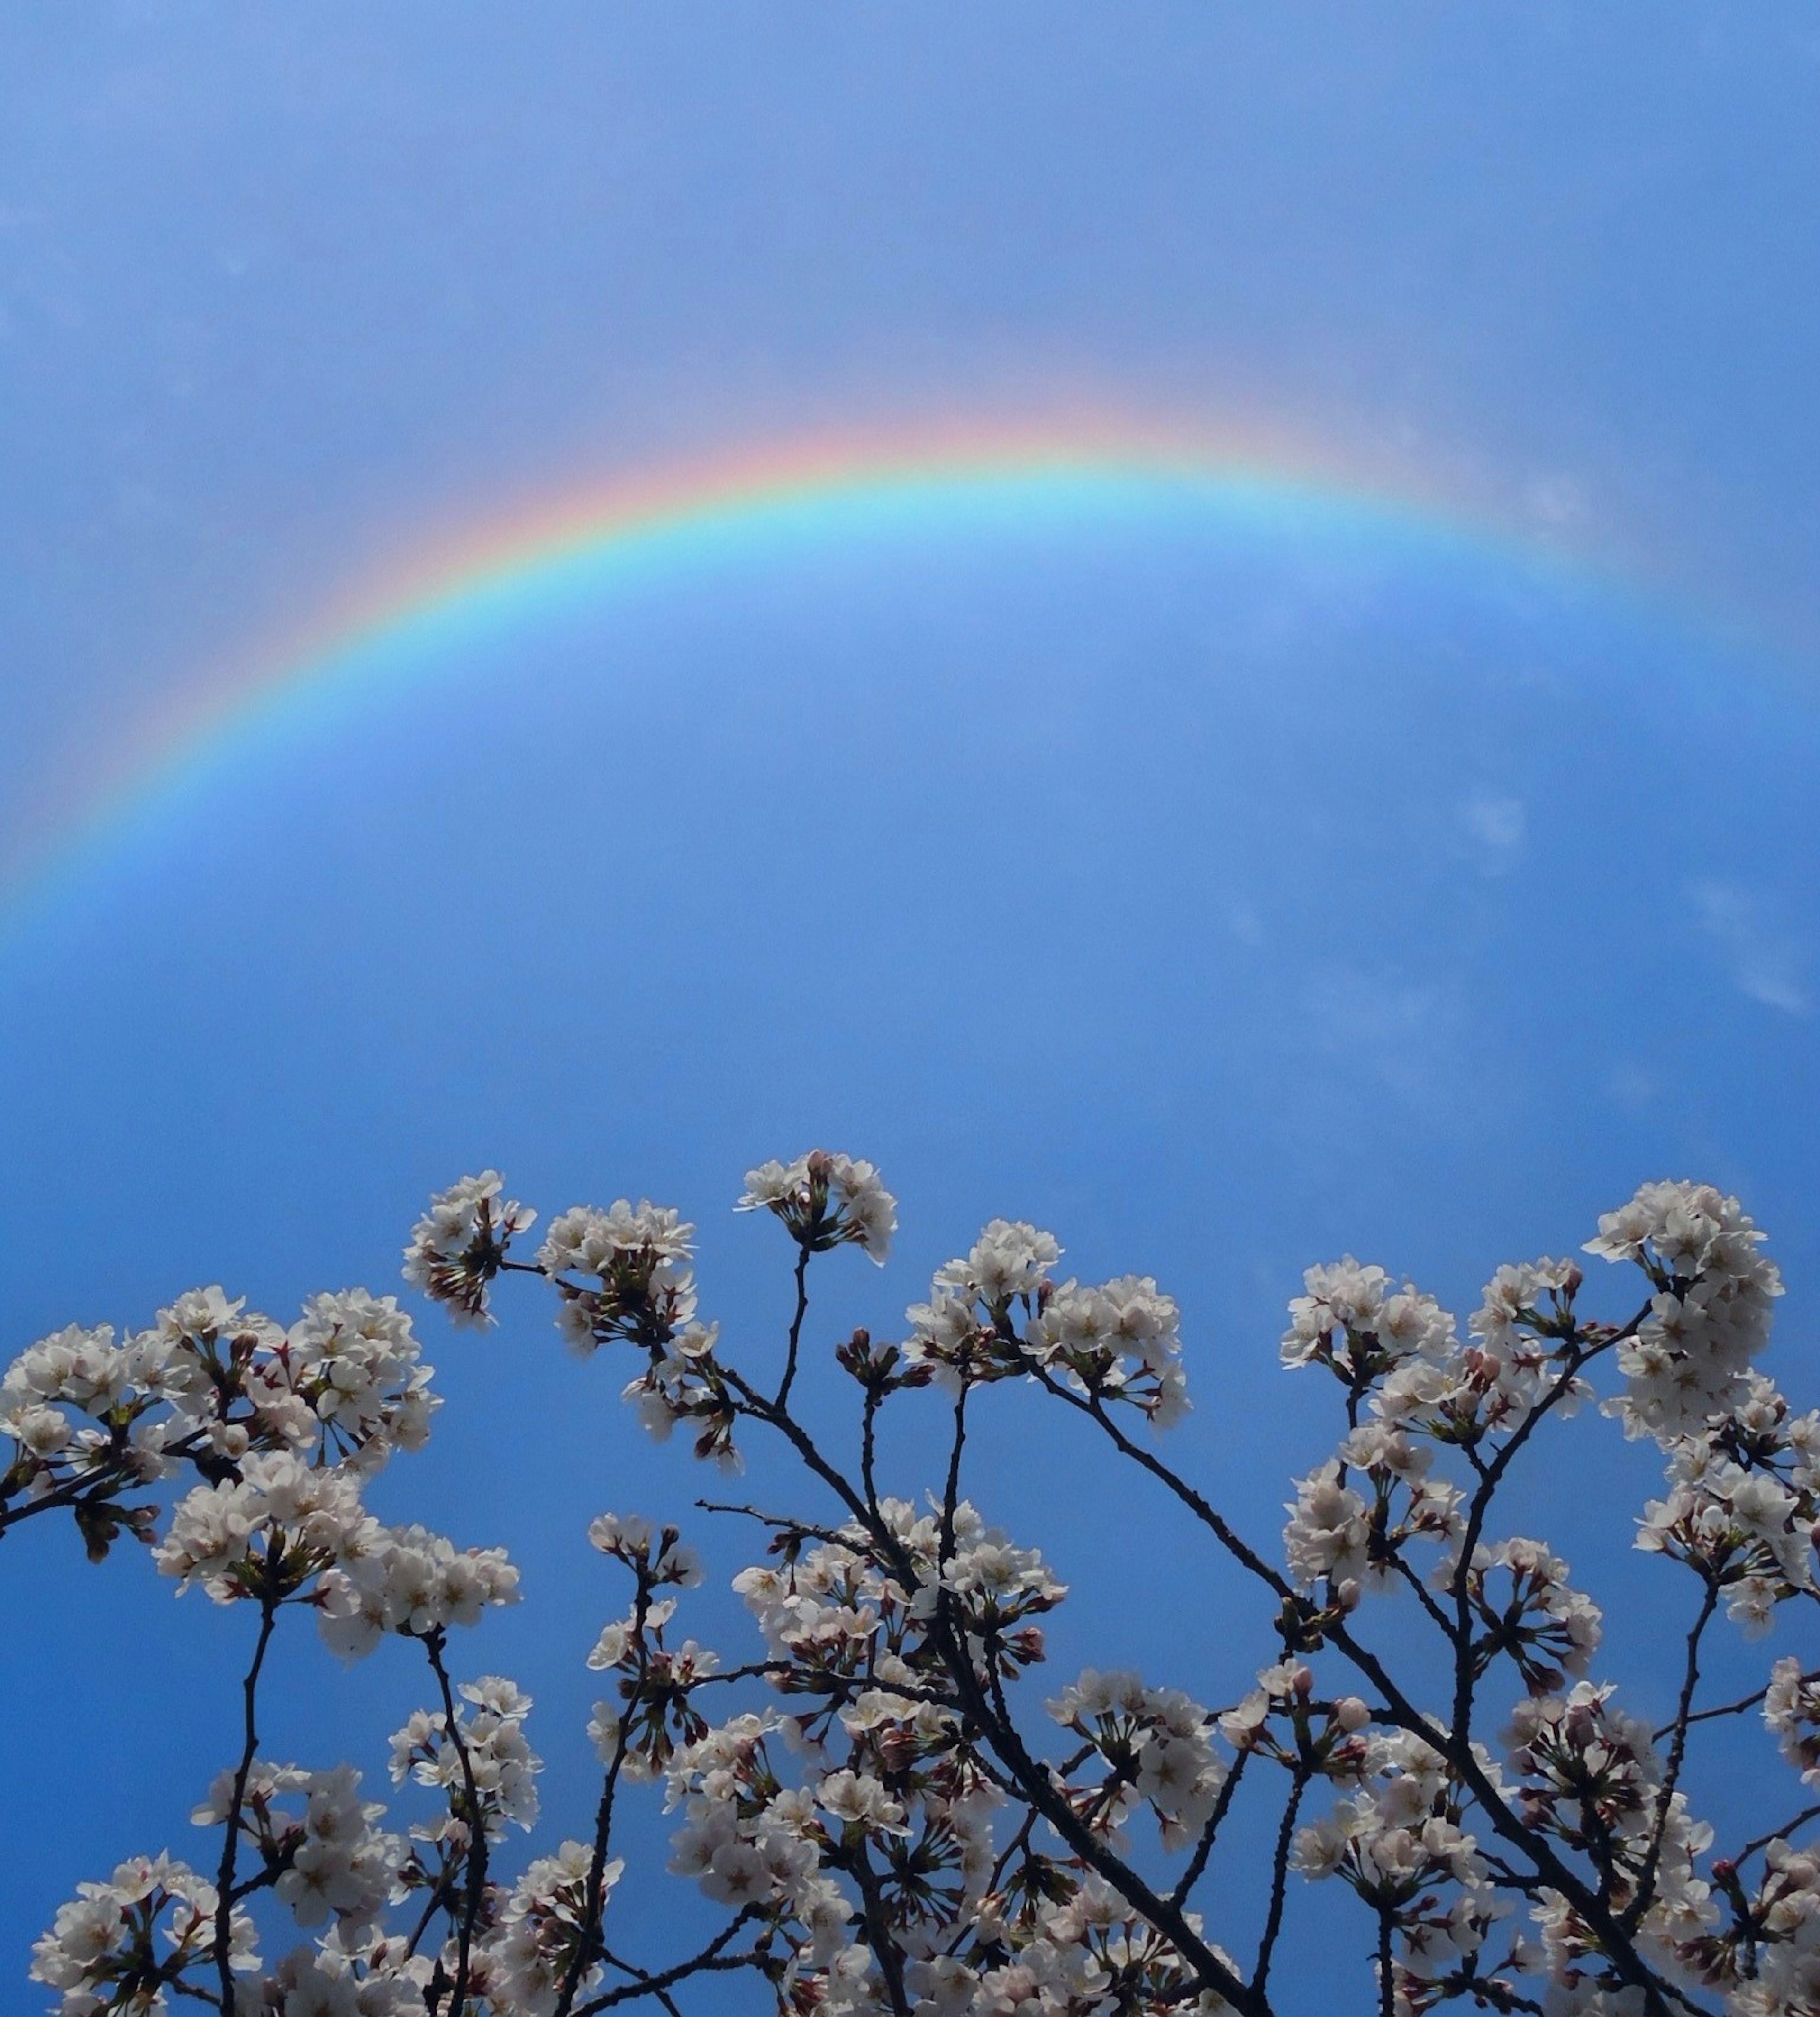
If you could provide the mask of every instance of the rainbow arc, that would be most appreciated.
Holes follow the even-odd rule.
[[[1412,486],[1388,485],[1281,445],[1142,424],[1072,421],[1041,428],[776,442],[744,456],[659,468],[566,492],[426,547],[373,586],[327,605],[299,633],[236,660],[193,687],[90,769],[56,832],[0,868],[0,918],[37,908],[220,773],[236,754],[330,714],[357,720],[364,703],[436,677],[474,638],[508,632],[561,604],[714,570],[766,548],[881,539],[979,521],[1002,530],[1088,526],[1159,511],[1219,525],[1343,534],[1375,545],[1562,573],[1559,561],[1519,535],[1465,515]]]

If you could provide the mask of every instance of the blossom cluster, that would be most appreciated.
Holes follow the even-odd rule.
[[[1776,1604],[1813,1589],[1813,1537],[1820,1518],[1820,1413],[1794,1414],[1771,1382],[1758,1374],[1746,1374],[1735,1382],[1732,1405],[1714,1412],[1669,1445],[1666,1496],[1647,1503],[1637,1539],[1638,1547],[1683,1561],[1724,1593],[1728,1615],[1753,1637],[1768,1631]]]
[[[124,1496],[189,1467],[211,1481],[232,1477],[249,1456],[287,1454],[314,1467],[341,1463],[364,1474],[381,1468],[395,1450],[421,1447],[438,1402],[409,1318],[394,1299],[357,1290],[313,1296],[289,1329],[226,1297],[218,1286],[182,1294],[145,1330],[117,1337],[112,1326],[67,1327],[26,1349],[0,1377],[0,1433],[13,1440],[13,1456],[0,1474],[0,1528],[37,1510],[70,1506],[94,1553],[101,1554],[123,1528],[149,1539],[157,1510],[122,1503]]]
[[[462,1179],[435,1196],[416,1223],[404,1251],[404,1279],[442,1305],[456,1322],[483,1326],[491,1322],[488,1301],[488,1286],[500,1271],[514,1237],[534,1224],[538,1213],[503,1196],[499,1173],[489,1170]]]
[[[1766,1726],[1776,1738],[1784,1759],[1798,1771],[1803,1784],[1820,1787],[1820,1674],[1803,1673],[1799,1659],[1791,1654],[1775,1662],[1764,1698],[1763,1713]]]
[[[1100,1672],[1089,1669],[1046,1706],[1054,1719],[1087,1741],[1107,1769],[1099,1785],[1073,1797],[1076,1810],[1091,1828],[1113,1836],[1137,1807],[1146,1805],[1155,1816],[1164,1847],[1177,1849],[1195,1838],[1212,1816],[1228,1769],[1214,1748],[1217,1719],[1179,1689],[1147,1687],[1136,1672]]]
[[[1338,1876],[1375,1911],[1393,1917],[1400,1937],[1395,1965],[1404,2000],[1415,2004],[1422,1992],[1478,1956],[1494,1924],[1509,1909],[1497,1893],[1474,1835],[1461,1825],[1469,1803],[1446,1759],[1420,1737],[1400,1730],[1375,1735],[1362,1747],[1353,1791],[1335,1801],[1328,1813],[1297,1831],[1292,1848],[1293,1866],[1312,1880]]]
[[[184,1589],[198,1584],[218,1603],[251,1599],[275,1605],[308,1597],[326,1642],[344,1659],[367,1654],[387,1631],[422,1636],[452,1624],[473,1625],[485,1607],[516,1601],[518,1575],[500,1549],[458,1550],[449,1540],[418,1525],[387,1528],[364,1510],[359,1474],[347,1467],[315,1468],[287,1452],[247,1456],[236,1480],[195,1487],[177,1503],[166,1535],[153,1550],[157,1568]]]
[[[1286,1506],[1292,1516],[1285,1531],[1285,1549],[1292,1577],[1304,1586],[1325,1582],[1349,1609],[1363,1586],[1382,1587],[1401,1560],[1400,1548],[1413,1539],[1445,1545],[1457,1543],[1462,1532],[1461,1491],[1450,1482],[1429,1475],[1434,1452],[1393,1424],[1377,1420],[1362,1424],[1346,1435],[1336,1456],[1296,1483],[1296,1499]],[[1359,1476],[1368,1489],[1362,1492],[1346,1481]]]
[[[401,1952],[386,1959],[380,1920],[401,1891],[402,1842],[376,1828],[384,1809],[359,1798],[359,1773],[345,1765],[315,1772],[252,1758],[240,1771],[223,1771],[191,1817],[198,1827],[229,1828],[258,1862],[258,1874],[232,1894],[226,1967],[234,1982],[234,2010],[258,2016],[347,2010],[358,2017],[395,2017],[421,2008],[431,1965],[414,1967]],[[214,1967],[220,1889],[166,1853],[121,1864],[106,1883],[85,1883],[34,1948],[33,1977],[60,1991],[61,2017],[88,2017],[104,2009],[135,2012],[165,2008],[167,1988],[184,1996],[204,1995],[196,1976]],[[238,1900],[266,1889],[302,1929],[328,1929],[315,1946],[294,1950],[265,1972],[254,1920]],[[355,1971],[355,1955],[367,1954],[369,1964]]]
[[[1711,1845],[1712,1829],[1691,1813],[1684,1795],[1669,1788],[1649,1726],[1615,1704],[1611,1686],[1581,1680],[1567,1694],[1524,1697],[1515,1705],[1508,1735],[1519,1810],[1531,1827],[1588,1857],[1599,1871],[1601,1898],[1622,1911],[1637,1906],[1640,1934],[1668,1961],[1678,1947],[1700,1939],[1717,1917],[1710,1884],[1696,1874],[1695,1857]],[[1556,1897],[1539,1918],[1543,1949],[1555,1972],[1585,1973],[1581,1957],[1598,1952],[1598,1939],[1570,1901]]]
[[[275,1893],[302,1928],[312,1929],[333,1919],[338,1938],[344,1943],[374,1932],[393,1893],[405,1847],[399,1838],[376,1828],[385,1808],[359,1799],[360,1773],[347,1765],[313,1772],[254,1759],[243,1775],[227,1770],[219,1774],[190,1817],[197,1827],[234,1826],[244,1835],[274,1882]]]
[[[1768,1345],[1774,1300],[1783,1293],[1779,1270],[1759,1250],[1766,1237],[1733,1198],[1709,1185],[1658,1182],[1643,1185],[1627,1206],[1600,1218],[1598,1236],[1585,1250],[1613,1261],[1630,1260],[1643,1269],[1653,1290],[1646,1314],[1620,1345],[1617,1361],[1626,1384],[1609,1405],[1630,1436],[1650,1435],[1663,1444],[1702,1430],[1739,1398],[1753,1361]]]
[[[316,1593],[322,1636],[332,1650],[345,1660],[362,1657],[388,1632],[424,1638],[452,1625],[474,1626],[486,1607],[516,1603],[519,1595],[519,1575],[500,1548],[457,1548],[450,1540],[418,1524],[385,1528],[376,1521],[362,1530],[356,1545],[325,1570]]]
[[[935,1275],[928,1301],[910,1307],[906,1356],[953,1393],[971,1384],[1020,1375],[1058,1380],[1091,1405],[1123,1402],[1135,1406],[1159,1430],[1174,1425],[1188,1408],[1177,1304],[1151,1278],[1129,1275],[1095,1286],[1054,1276],[1062,1250],[1054,1236],[1025,1222],[996,1219],[987,1225],[968,1254],[944,1265]]]
[[[180,1591],[198,1584],[218,1603],[268,1593],[276,1600],[291,1597],[329,1565],[364,1548],[369,1532],[377,1529],[362,1506],[359,1478],[345,1470],[317,1469],[287,1452],[246,1456],[235,1478],[193,1488],[175,1506],[166,1536],[154,1547],[153,1558],[160,1573],[176,1579]]]
[[[602,1345],[622,1341],[643,1353],[644,1365],[622,1390],[648,1434],[665,1441],[679,1423],[694,1427],[697,1455],[713,1457],[726,1469],[740,1467],[732,1435],[735,1413],[715,1358],[718,1329],[695,1321],[697,1291],[690,1262],[694,1228],[671,1209],[621,1199],[605,1210],[582,1205],[565,1211],[552,1222],[536,1263],[558,1290],[557,1326],[573,1350],[586,1357]]]
[[[34,1945],[32,1978],[62,1993],[56,2007],[63,2017],[88,2017],[106,2008],[153,2011],[167,2007],[163,1990],[213,1953],[218,1892],[189,1866],[164,1853],[132,1858],[118,1865],[107,1881],[80,1883],[75,1899],[59,1907],[52,1925]],[[254,1923],[246,1912],[236,1909],[232,1922],[230,1967],[240,1972],[256,1966]]]
[[[511,1889],[490,1900],[492,1925],[478,1950],[472,1985],[488,2009],[504,2017],[553,2017],[566,1985],[590,1990],[600,1979],[600,1965],[586,1958],[591,1911],[588,1903],[592,1858],[587,1844],[570,1838],[555,1853],[534,1859]],[[624,1864],[617,1858],[604,1864],[596,1889],[595,1917],[619,1878]]]
[[[1480,1671],[1501,1654],[1512,1659],[1532,1693],[1559,1690],[1568,1676],[1584,1677],[1602,1637],[1602,1612],[1590,1597],[1568,1584],[1569,1565],[1544,1543],[1519,1535],[1476,1546],[1461,1584],[1480,1630],[1474,1647],[1475,1665]]]
[[[1290,1323],[1281,1341],[1280,1356],[1286,1367],[1323,1365],[1350,1386],[1360,1387],[1398,1365],[1410,1360],[1440,1361],[1457,1347],[1453,1320],[1436,1301],[1406,1283],[1398,1290],[1382,1266],[1360,1264],[1350,1254],[1339,1262],[1311,1267],[1304,1274],[1305,1294],[1289,1304]]]
[[[441,1790],[449,1810],[433,1823],[413,1824],[411,1835],[416,1842],[465,1846],[477,1819],[485,1834],[496,1839],[510,1823],[528,1831],[535,1824],[540,1808],[535,1781],[543,1762],[532,1749],[524,1729],[532,1699],[506,1676],[489,1676],[458,1687],[463,1704],[452,1712],[417,1709],[391,1737],[390,1775],[395,1785],[407,1781]]]
[[[884,1265],[896,1225],[896,1200],[884,1187],[873,1164],[836,1153],[816,1149],[785,1164],[773,1160],[748,1171],[736,1210],[768,1210],[777,1217],[805,1252],[824,1252],[846,1242],[857,1243],[876,1264]]]
[[[622,1198],[606,1210],[581,1206],[566,1211],[553,1221],[539,1254],[539,1265],[565,1287],[558,1315],[558,1327],[573,1347],[585,1354],[614,1338],[648,1345],[666,1344],[692,1317],[697,1304],[694,1279],[688,1267],[694,1229],[675,1211],[641,1200],[636,1207]],[[578,1288],[564,1279],[575,1274],[588,1279],[589,1286]]]

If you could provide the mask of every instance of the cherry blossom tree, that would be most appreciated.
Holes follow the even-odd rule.
[[[60,1909],[31,1964],[63,2017],[201,2004],[247,2017],[581,2017],[643,2002],[676,2017],[693,1983],[744,1977],[744,2006],[805,2017],[1267,2017],[1293,1968],[1286,1931],[1308,1885],[1341,1886],[1357,1900],[1360,2008],[1411,2017],[1443,2007],[1587,2017],[1793,2017],[1820,2012],[1820,1854],[1799,1846],[1820,1787],[1820,1672],[1774,1647],[1754,1692],[1717,1703],[1701,1693],[1710,1633],[1811,1635],[1820,1413],[1798,1412],[1758,1368],[1781,1280],[1739,1201],[1692,1182],[1646,1184],[1586,1244],[1631,1290],[1602,1316],[1575,1260],[1499,1267],[1465,1328],[1416,1287],[1350,1258],[1309,1269],[1280,1346],[1283,1364],[1338,1384],[1334,1454],[1294,1484],[1280,1547],[1247,1536],[1162,1451],[1188,1402],[1177,1305],[1148,1277],[1079,1282],[1048,1232],[996,1219],[908,1310],[903,1337],[815,1345],[809,1324],[811,1265],[847,1245],[885,1262],[896,1208],[870,1164],[823,1151],[751,1171],[737,1208],[774,1216],[793,1269],[794,1315],[766,1369],[697,1315],[691,1225],[649,1202],[566,1210],[532,1249],[535,1218],[489,1171],[434,1198],[405,1248],[405,1276],[460,1324],[485,1330],[508,1291],[542,1292],[572,1351],[618,1358],[640,1423],[727,1473],[755,1438],[773,1441],[802,1477],[801,1506],[718,1505],[763,1545],[737,1579],[752,1641],[726,1659],[687,1634],[701,1563],[675,1524],[603,1511],[587,1538],[624,1579],[624,1606],[594,1644],[598,1795],[556,1848],[514,1867],[507,1842],[540,1813],[527,1694],[467,1654],[464,1634],[521,1593],[506,1556],[374,1517],[363,1488],[393,1453],[423,1443],[438,1405],[409,1319],[391,1296],[322,1294],[287,1328],[210,1289],[182,1295],[142,1332],[68,1329],[24,1351],[0,1383],[0,1534],[67,1513],[97,1559],[128,1535],[176,1586],[247,1614],[236,1738],[190,1819],[212,1846],[197,1861],[132,1856]],[[1255,1686],[1209,1705],[1189,1676],[1099,1669],[1043,1683],[1044,1622],[1068,1593],[1039,1550],[992,1525],[968,1489],[969,1409],[982,1387],[1015,1380],[1074,1416],[1256,1591]],[[1676,1565],[1690,1613],[1672,1718],[1652,1729],[1598,1676],[1602,1614],[1548,1539],[1503,1530],[1499,1494],[1559,1419],[1584,1406],[1661,1452],[1666,1481],[1637,1521],[1636,1546]],[[423,1662],[424,1703],[391,1738],[390,1781],[410,1806],[399,1832],[346,1763],[307,1769],[262,1755],[258,1701],[281,1621],[302,1611],[344,1660],[409,1640]],[[611,1908],[631,1799],[669,1810],[674,1871],[722,1915],[706,1943],[654,1967],[625,1958]],[[1689,1799],[1690,1765],[1715,1722],[1761,1718],[1760,1828],[1722,1846]],[[903,1407],[940,1410],[947,1460],[917,1500],[882,1484],[881,1424]],[[855,1419],[850,1449],[810,1428],[797,1397],[808,1380],[845,1384]],[[1231,1896],[1215,1853],[1244,1810],[1263,1906]],[[1374,1605],[1398,1590],[1427,1639],[1375,1629]],[[167,1521],[145,1493],[181,1487]]]

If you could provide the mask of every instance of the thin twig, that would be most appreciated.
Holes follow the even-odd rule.
[[[1768,1684],[1735,1701],[1692,1712],[1686,1719],[1688,1726],[1741,1713],[1761,1705],[1768,1696]],[[1673,1721],[1660,1727],[1652,1734],[1657,1741],[1670,1734],[1676,1726]],[[1804,1686],[1820,1680],[1820,1669],[1801,1675],[1799,1679]]]
[[[1720,1591],[1717,1579],[1706,1576],[1702,1605],[1686,1636],[1684,1676],[1674,1722],[1674,1736],[1663,1781],[1656,1794],[1656,1810],[1649,1845],[1638,1880],[1635,1895],[1621,1920],[1627,1932],[1638,1925],[1652,1897],[1674,1795],[1685,1755],[1688,1719],[1699,1678],[1699,1651],[1702,1636],[1714,1612]]]
[[[788,1334],[785,1370],[773,1404],[780,1409],[785,1407],[797,1373],[800,1335],[808,1307],[806,1273],[811,1250],[809,1243],[799,1243],[795,1270],[795,1307]]]
[[[1391,1560],[1425,1611],[1443,1634],[1451,1646],[1457,1646],[1456,1625],[1444,1611],[1416,1572],[1400,1554],[1392,1553]]]
[[[1288,1865],[1299,1806],[1310,1777],[1307,1768],[1299,1762],[1292,1770],[1291,1789],[1279,1823],[1273,1856],[1271,1889],[1265,1926],[1262,1934],[1251,1986],[1260,1999],[1265,1997],[1274,1950],[1281,1932],[1285,1906]]]
[[[261,1593],[261,1624],[252,1660],[243,1681],[243,1747],[232,1783],[225,1826],[225,1838],[218,1875],[218,1893],[214,1929],[216,1965],[223,2010],[232,2008],[234,1993],[231,1963],[231,1939],[237,1850],[246,1788],[259,1744],[255,1721],[257,1688],[266,1651],[274,1631],[279,1600],[270,1586],[271,1567],[268,1564],[266,1587]]]
[[[1473,1687],[1477,1677],[1471,1671],[1469,1590],[1472,1561],[1493,1499],[1505,1475],[1541,1424],[1570,1391],[1582,1366],[1631,1335],[1652,1310],[1652,1302],[1646,1302],[1617,1333],[1582,1348],[1577,1326],[1570,1333],[1562,1368],[1551,1386],[1483,1469],[1469,1508],[1454,1579],[1457,1630],[1452,1730],[1463,1747],[1469,1742]]]
[[[465,2017],[473,1939],[484,1900],[488,1859],[488,1847],[478,1791],[470,1757],[456,1713],[450,1680],[441,1657],[444,1635],[441,1627],[435,1628],[421,1638],[428,1662],[438,1683],[444,1710],[445,1734],[458,1755],[467,1810],[468,1832],[464,1903],[456,1929],[457,1950],[456,1968],[449,2010],[451,2017]]]
[[[1239,1752],[1221,1788],[1213,1810],[1204,1827],[1191,1860],[1170,1895],[1170,1902],[1178,1906],[1184,1903],[1203,1873],[1216,1838],[1230,1809],[1247,1763],[1254,1753],[1248,1749]]]
[[[457,1874],[463,1867],[460,1860],[448,1863],[432,1886],[427,1900],[405,1943],[406,1957],[414,1957],[436,1914],[447,1904]]]
[[[639,1670],[618,1716],[613,1755],[607,1766],[596,1811],[595,1831],[584,1896],[583,1919],[553,2012],[553,2017],[567,2017],[597,1947],[604,1907],[604,1874],[610,1843],[617,1785],[629,1750],[632,1714],[640,1704],[650,1663],[643,1641],[651,1596],[646,1570],[640,1569],[632,1642],[639,1650]]]
[[[844,1545],[843,1537],[838,1531],[789,1517],[769,1514],[750,1504],[739,1502],[723,1502],[699,1497],[694,1502],[698,1509],[713,1514],[741,1515],[784,1534],[820,1540],[832,1545]]]
[[[885,1397],[881,1390],[875,1384],[867,1385],[863,1405],[861,1445],[861,1481],[866,1504],[871,1516],[878,1517],[878,1496],[875,1477],[877,1419]]]
[[[597,2017],[598,2012],[643,1996],[654,1996],[668,2005],[667,1990],[697,1973],[730,1971],[759,1965],[763,1957],[758,1949],[730,1956],[724,1950],[744,1925],[749,1923],[758,1908],[748,1906],[695,1956],[654,1974],[615,1958],[615,1964],[636,1976],[634,1980],[590,2000],[575,2012],[575,2017]]]
[[[852,1876],[861,1896],[865,1923],[895,2017],[910,2017],[910,2006],[903,1976],[903,1957],[893,1936],[876,1873],[872,1869],[863,1838],[850,1855],[842,1855],[838,1864]]]
[[[1809,1821],[1820,1817],[1820,1802],[1804,1809],[1781,1826],[1746,1843],[1732,1860],[1735,1866],[1741,1866],[1744,1862],[1775,1841],[1785,1838]]]

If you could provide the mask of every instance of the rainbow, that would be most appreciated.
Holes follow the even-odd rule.
[[[432,686],[457,647],[519,628],[551,608],[726,565],[759,551],[884,538],[974,518],[1003,529],[1092,524],[1172,507],[1215,510],[1229,521],[1340,532],[1370,542],[1559,571],[1548,550],[1490,521],[1466,517],[1413,483],[1375,482],[1281,442],[1211,436],[1188,427],[1072,420],[1065,426],[993,431],[973,426],[941,432],[773,443],[745,456],[670,467],[574,489],[420,549],[405,565],[324,607],[302,631],[232,660],[60,786],[60,813],[33,842],[0,862],[0,922],[35,913],[179,804],[198,799],[241,760],[313,723],[357,716],[364,704],[413,684]]]

